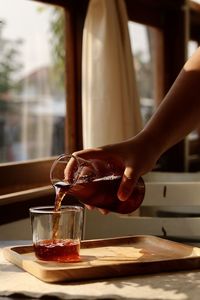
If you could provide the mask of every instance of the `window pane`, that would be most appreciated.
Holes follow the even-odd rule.
[[[5,162],[18,161],[46,157],[63,153],[64,149],[64,124],[65,112],[64,67],[64,12],[62,8],[37,2],[24,0],[0,0],[0,162]]]
[[[141,110],[143,118],[144,124],[148,121],[153,112],[154,106],[154,102],[153,87],[154,83],[153,76],[153,70],[150,45],[150,38],[147,26],[136,23],[131,21],[128,25],[129,25],[129,31],[134,61],[136,76],[140,98]]]
[[[188,58],[192,56],[195,51],[197,50],[198,46],[198,45],[197,41],[189,40],[188,45]]]

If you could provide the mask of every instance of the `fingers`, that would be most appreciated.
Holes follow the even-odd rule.
[[[123,174],[122,178],[118,191],[118,196],[119,200],[124,201],[126,201],[131,195],[138,180],[138,177],[135,176],[135,173],[134,173],[132,168],[127,167],[125,170],[124,174]]]
[[[75,178],[75,180],[76,180],[82,177],[82,180],[87,174],[87,178],[93,177],[95,176],[95,172],[93,164],[91,163],[89,159],[87,159],[87,155],[91,160],[91,155],[88,156],[88,153],[92,153],[97,151],[99,150],[94,151],[96,150],[88,150],[86,151],[78,151],[73,153],[68,161],[64,170],[64,176],[65,180],[66,180],[73,183]]]
[[[51,181],[53,184],[59,181],[67,180],[70,183],[73,178],[73,174],[75,169],[77,165],[75,161],[71,156],[66,154],[63,154],[59,156],[53,163],[50,170],[50,177]],[[67,167],[68,165],[72,164],[73,165],[69,168]]]
[[[64,176],[65,180],[68,180],[69,182],[73,182],[75,172],[78,170],[78,164],[76,158],[73,156],[72,156],[67,163],[65,168],[64,171]]]

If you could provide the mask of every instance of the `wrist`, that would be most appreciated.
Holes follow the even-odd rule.
[[[164,140],[157,134],[153,132],[153,133],[145,129],[144,129],[134,138],[134,140],[136,139],[137,141],[144,150],[146,153],[148,150],[148,155],[152,155],[151,156],[156,162],[160,157],[163,153],[164,153],[167,148],[167,147]],[[134,142],[135,144],[135,141]]]

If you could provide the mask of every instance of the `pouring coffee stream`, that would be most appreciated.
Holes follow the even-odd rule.
[[[122,178],[122,169],[114,169],[110,163],[105,163],[99,160],[87,160],[71,155],[62,155],[53,163],[50,174],[51,181],[55,189],[56,194],[55,203],[55,211],[59,210],[63,199],[66,195],[70,196],[71,195],[79,200],[81,203],[86,204],[118,213],[124,214],[128,214],[136,210],[141,204],[144,198],[145,190],[145,185],[142,177],[140,177],[130,197],[125,201],[120,201],[117,196],[117,192]]]

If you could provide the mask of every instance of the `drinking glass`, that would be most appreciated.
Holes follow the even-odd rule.
[[[34,249],[36,257],[41,260],[51,261],[66,262],[80,261],[80,243],[82,235],[83,223],[83,207],[79,206],[63,206],[59,211],[55,211],[53,206],[44,206],[42,207],[36,207],[30,208],[30,214],[32,230],[33,244]]]

